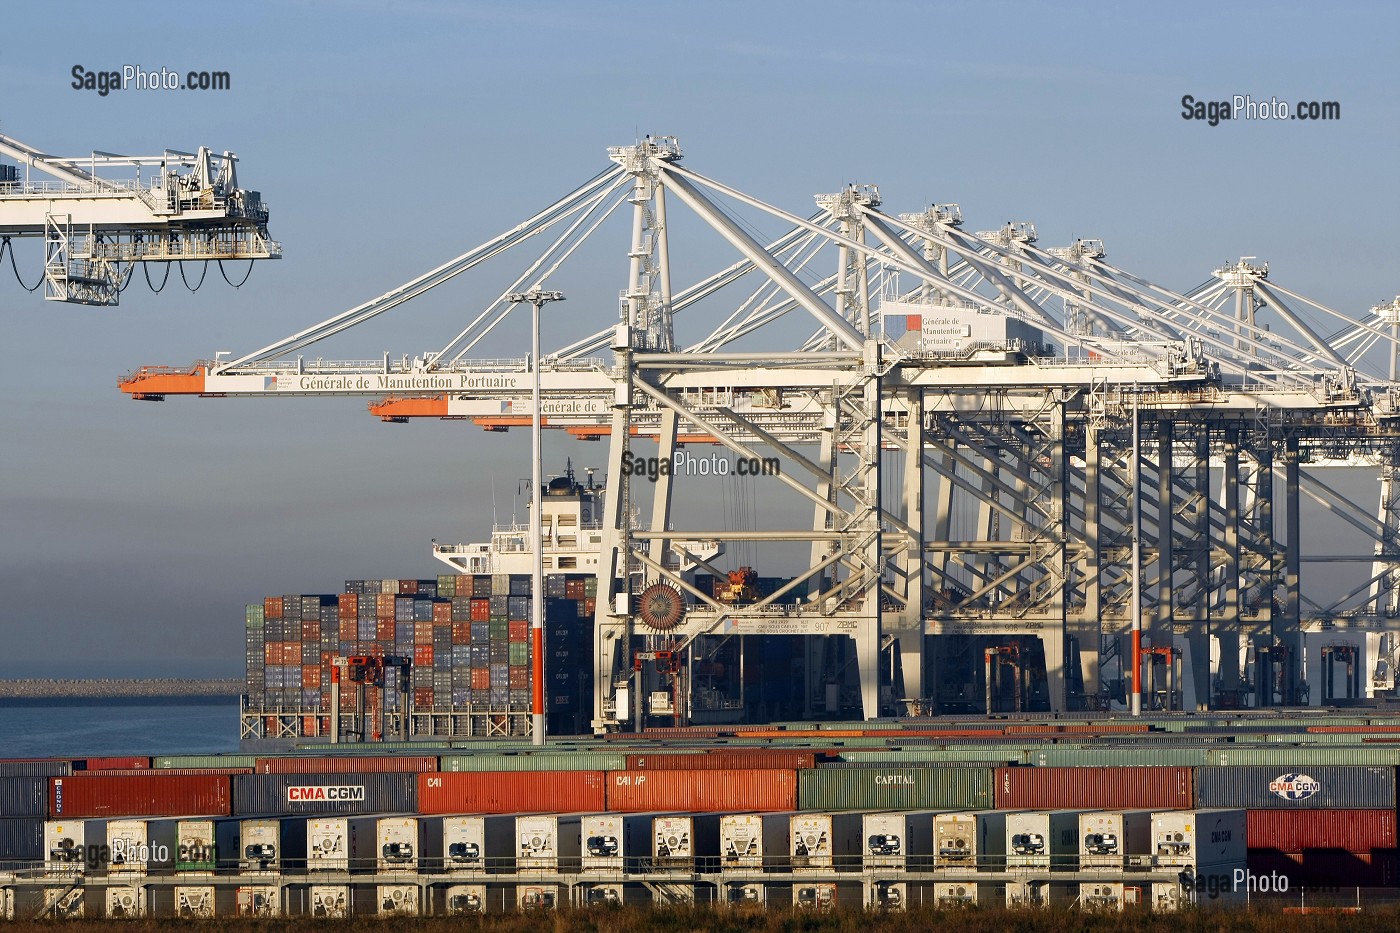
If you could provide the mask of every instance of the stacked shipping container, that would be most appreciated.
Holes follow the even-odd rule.
[[[247,690],[251,709],[271,717],[300,714],[298,735],[327,736],[331,695],[330,663],[335,656],[394,656],[411,658],[412,704],[415,711],[521,713],[530,711],[532,686],[531,583],[528,575],[443,575],[434,580],[351,580],[342,594],[269,597],[246,608]],[[596,578],[552,574],[545,579],[545,687],[551,734],[583,732],[590,665],[587,661]],[[389,690],[385,700],[390,711],[404,705],[396,690]],[[342,712],[354,709],[355,697],[348,689],[341,696]]]

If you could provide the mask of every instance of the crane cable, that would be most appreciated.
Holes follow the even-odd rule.
[[[18,283],[28,292],[33,292],[43,285],[45,279],[42,273],[35,286],[27,286],[23,281],[18,270],[13,246],[9,237],[0,238],[0,258],[8,250],[12,269]]]
[[[207,275],[208,265],[208,260],[205,260],[200,278],[196,284],[192,287],[190,286],[184,270],[184,260],[179,260],[179,270],[181,275],[182,281],[190,292],[197,292],[202,285]]]
[[[142,264],[143,270],[148,286],[154,294],[160,294],[168,283],[170,264],[165,262],[165,274],[162,280],[162,284],[159,288],[155,287],[152,282],[149,273],[149,263],[143,262]]]
[[[251,274],[254,264],[254,259],[248,259],[249,265],[242,279],[236,284],[231,281],[225,271],[223,260],[218,260],[218,267],[221,275],[226,283],[236,289],[240,287],[247,282]]]

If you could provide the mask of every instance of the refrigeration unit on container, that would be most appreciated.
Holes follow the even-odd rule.
[[[934,811],[864,813],[861,837],[863,841],[863,867],[921,871],[932,867]]]
[[[939,908],[959,908],[959,906],[976,906],[980,904],[991,904],[991,889],[993,885],[976,883],[976,881],[936,881],[931,886],[930,896],[933,904]]]
[[[1079,823],[1080,811],[1063,810],[1011,812],[1006,817],[1005,846],[1007,870],[1026,869],[1057,871],[1074,869],[1078,865],[1079,847]]]
[[[780,812],[776,813],[734,814],[721,816],[720,828],[720,868],[721,872],[738,871],[785,871],[788,866],[791,813]]]
[[[839,884],[834,882],[800,881],[792,884],[792,904],[795,909],[811,911],[827,911],[839,908],[859,909],[863,901],[861,885],[851,883]]]
[[[79,919],[86,916],[84,889],[79,887],[62,887],[58,888],[47,888],[42,891],[40,902],[40,916],[54,920]]]
[[[625,900],[625,886],[617,883],[601,883],[579,886],[579,902],[581,906],[622,906]]]
[[[581,822],[582,844],[581,867],[583,871],[640,871],[644,862],[649,862],[651,854],[651,828],[654,814],[613,814],[584,815]]]
[[[107,821],[107,875],[141,875],[171,871],[174,866],[174,859],[178,844],[178,820],[170,819],[145,820],[139,819],[115,819]]]
[[[307,871],[326,871],[347,872],[350,866],[350,846],[349,817],[318,817],[306,819]]]
[[[1244,809],[1202,809],[1204,810],[1156,812],[1152,815],[1153,851],[1156,867],[1205,868],[1212,866],[1244,864],[1247,852],[1247,817]]]
[[[1081,871],[1108,870],[1118,871],[1150,861],[1152,849],[1152,812],[1147,810],[1127,810],[1123,811],[1089,811],[1079,814],[1079,867]]]
[[[400,872],[418,872],[421,843],[419,818],[410,816],[348,817],[349,849],[352,871],[385,873]],[[441,828],[436,821],[424,820],[424,824]]]
[[[136,886],[114,885],[105,888],[105,916],[114,919],[132,919],[144,916],[146,902],[144,889]]]
[[[1079,885],[1071,882],[1053,882],[1041,879],[1018,881],[1008,881],[1005,886],[1005,906],[1012,909],[1062,907],[1072,905],[1078,893]]]
[[[533,883],[525,883],[516,885],[516,905],[518,909],[523,911],[556,909],[561,903],[561,886],[555,884]]]
[[[239,873],[244,874],[279,874],[285,869],[300,869],[306,866],[308,820],[301,817],[281,817],[277,818],[251,818],[238,821],[239,835],[235,856]]]
[[[326,885],[311,885],[307,892],[308,914],[312,917],[330,919],[346,919],[350,914],[350,888],[346,886]]]
[[[870,883],[868,889],[868,909],[880,911],[900,911],[908,909],[912,905],[917,906],[919,902],[920,886],[903,881],[875,880]]]
[[[809,871],[855,870],[860,867],[862,850],[862,814],[849,812],[832,813],[794,813],[790,818],[790,866],[795,871]]]
[[[193,818],[177,820],[177,842],[174,854],[174,867],[177,874],[212,874],[219,869],[221,861],[231,862],[239,835],[239,820]]]
[[[725,905],[732,907],[763,907],[767,904],[768,886],[762,883],[744,882],[727,882],[722,887],[720,894]]]
[[[102,864],[101,851],[106,843],[105,820],[62,819],[44,821],[44,846],[45,874],[50,875],[75,875],[96,869]]]
[[[277,887],[270,885],[239,886],[235,892],[235,912],[238,917],[272,918],[280,916],[280,912]]]
[[[445,897],[445,913],[450,916],[462,916],[483,914],[486,910],[486,886],[481,884],[473,885],[451,885],[446,888]]]
[[[721,814],[662,815],[654,817],[652,825],[653,846],[652,852],[655,868],[662,870],[709,871],[718,862]]]
[[[440,853],[428,852],[432,858],[429,867],[436,867],[439,859],[443,871],[452,874],[461,873],[478,874],[490,871],[507,871],[513,863],[514,856],[515,816],[499,814],[480,816],[441,816],[441,840]]]
[[[576,814],[518,815],[515,820],[516,848],[516,871],[576,871],[581,855],[581,815]]]
[[[420,888],[415,884],[401,884],[397,885],[379,885],[374,890],[376,897],[376,908],[374,913],[380,916],[417,916],[419,912],[419,902]]]
[[[1006,813],[999,811],[975,811],[964,813],[942,813],[933,817],[934,853],[934,870],[953,868],[1001,871],[1004,866]]]
[[[1143,885],[1126,885],[1120,882],[1092,881],[1081,883],[1079,887],[1080,909],[1106,911],[1122,911],[1125,907],[1137,905],[1143,902],[1144,894]]]
[[[174,909],[174,917],[178,919],[213,919],[215,915],[216,887],[212,886],[178,886],[173,889]]]

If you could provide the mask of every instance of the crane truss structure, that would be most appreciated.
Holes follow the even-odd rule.
[[[274,259],[281,257],[281,246],[267,234],[268,210],[259,192],[238,187],[235,156],[231,151],[217,155],[205,146],[192,153],[169,150],[154,156],[132,156],[96,151],[81,157],[54,157],[8,136],[0,135],[0,155],[16,160],[18,165],[0,164],[0,243],[9,249],[11,238],[43,238],[45,299],[92,305],[115,306],[137,263]],[[98,174],[111,168],[134,169],[134,178],[112,179]],[[145,182],[141,176],[142,167],[153,169]]]
[[[1285,289],[1250,257],[1219,267],[1203,287],[1180,294],[1110,265],[1099,240],[1043,250],[1029,222],[972,235],[953,203],[910,214],[886,214],[874,185],[817,197],[818,212],[798,217],[683,167],[679,144],[666,136],[608,150],[613,166],[524,223],[383,296],[240,358],[134,371],[120,386],[134,398],[368,396],[381,419],[466,418],[494,431],[530,424],[530,366],[541,368],[543,426],[609,442],[594,642],[594,729],[618,729],[647,685],[638,657],[679,657],[733,636],[850,639],[861,711],[868,719],[895,711],[894,698],[929,705],[975,695],[985,650],[1014,644],[1018,665],[1038,656],[1033,692],[1053,711],[1100,707],[1111,696],[1109,664],[1129,668],[1125,643],[1136,614],[1152,656],[1178,654],[1191,707],[1301,703],[1304,630],[1352,630],[1392,645],[1400,610],[1400,427],[1395,386],[1400,300],[1353,319]],[[627,272],[617,320],[539,360],[474,360],[468,355],[511,310],[507,295],[547,280],[614,211],[631,211]],[[309,360],[304,351],[547,231],[558,234],[523,272],[438,352],[364,361]],[[740,530],[680,519],[692,479],[661,468],[642,480],[637,462],[671,463],[686,443],[718,444],[742,460],[781,465],[761,481],[809,508],[812,522]],[[803,548],[807,567],[774,593],[737,603],[700,588],[666,554],[689,540]],[[679,204],[736,250],[738,261],[683,288],[674,288],[669,215]],[[1362,554],[1317,553],[1304,547],[1303,498],[1337,516],[1368,541]],[[1364,567],[1361,585],[1335,600],[1304,588],[1303,567],[1320,560]],[[1363,507],[1318,477],[1334,466],[1365,467],[1381,475],[1380,509]],[[638,608],[638,596],[659,584],[684,594],[685,612],[661,625]],[[796,317],[811,331],[794,349],[740,349],[749,339]],[[773,239],[754,236],[738,210],[781,221],[787,232]],[[675,325],[700,318],[703,337],[683,344]],[[725,576],[710,560],[683,552],[684,564]],[[1370,363],[1377,346],[1390,361],[1388,374]],[[1332,318],[1336,332],[1320,334],[1316,320]]]

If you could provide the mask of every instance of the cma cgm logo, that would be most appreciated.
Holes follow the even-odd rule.
[[[1321,783],[1308,775],[1299,773],[1289,773],[1280,776],[1270,782],[1269,790],[1286,800],[1303,800],[1318,794],[1322,788]]]
[[[311,802],[361,802],[365,800],[365,786],[288,786],[287,791],[287,799],[288,803]]]

